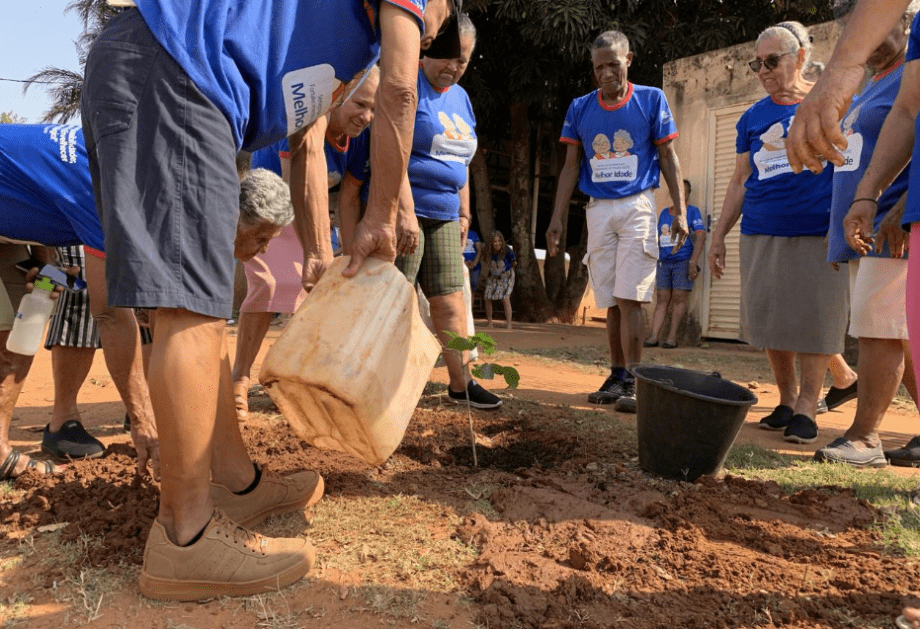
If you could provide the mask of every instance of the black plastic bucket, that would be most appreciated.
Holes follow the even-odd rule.
[[[719,375],[671,367],[640,364],[629,366],[636,379],[639,464],[646,470],[661,477],[684,481],[692,481],[705,474],[715,474],[720,470],[751,406],[757,402],[756,396],[748,389],[723,379]]]

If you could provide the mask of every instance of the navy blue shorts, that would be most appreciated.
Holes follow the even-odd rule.
[[[239,211],[239,186],[235,166],[236,145],[227,118],[204,96],[174,59],[159,45],[137,9],[128,9],[111,18],[92,46],[87,59],[81,105],[83,127],[97,205],[105,238],[107,293],[111,306],[149,308],[178,308],[217,318],[228,318],[231,313],[234,271],[234,242]]]
[[[656,279],[656,288],[660,290],[678,290],[691,291],[693,287],[693,281],[689,279],[689,260],[670,261],[668,260],[658,260]]]

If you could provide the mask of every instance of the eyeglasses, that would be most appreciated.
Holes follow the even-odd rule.
[[[779,55],[771,55],[762,60],[758,58],[748,63],[751,70],[756,73],[760,71],[762,67],[766,67],[767,70],[774,70],[779,64],[780,59],[785,56],[795,54],[791,52],[787,52]]]

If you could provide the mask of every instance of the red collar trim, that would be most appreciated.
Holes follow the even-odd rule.
[[[873,76],[872,81],[876,83],[893,72],[903,65],[907,61],[903,56],[897,64],[886,70]]]
[[[632,97],[634,90],[634,85],[630,82],[628,82],[628,87],[626,95],[624,99],[612,106],[606,105],[603,99],[601,88],[597,90],[597,94],[598,102],[602,109],[609,111],[614,111],[619,109],[626,105]]]
[[[338,144],[336,140],[327,130],[325,138],[328,143],[339,153],[343,153],[347,152],[349,145],[350,138],[346,134],[345,139],[344,146]]]
[[[787,106],[796,105],[802,102],[803,98],[793,101],[788,102],[784,101],[777,100],[776,98],[771,95],[770,97],[773,103],[783,106]]]

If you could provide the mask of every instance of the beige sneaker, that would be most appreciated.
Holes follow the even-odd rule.
[[[282,477],[277,476],[268,471],[267,467],[261,467],[262,475],[259,483],[254,490],[244,495],[235,494],[223,485],[211,483],[211,498],[215,507],[224,511],[230,519],[246,527],[256,526],[269,516],[301,510],[316,503],[322,498],[324,490],[324,481],[318,473],[311,471],[305,471]]]
[[[315,561],[315,553],[311,544],[304,538],[269,538],[249,531],[232,521],[220,510],[216,509],[201,538],[191,546],[181,547],[171,543],[158,519],[154,521],[145,547],[143,567],[139,579],[140,590],[147,597],[159,600],[191,601],[224,596],[241,596],[276,590],[296,582],[309,572]]]

